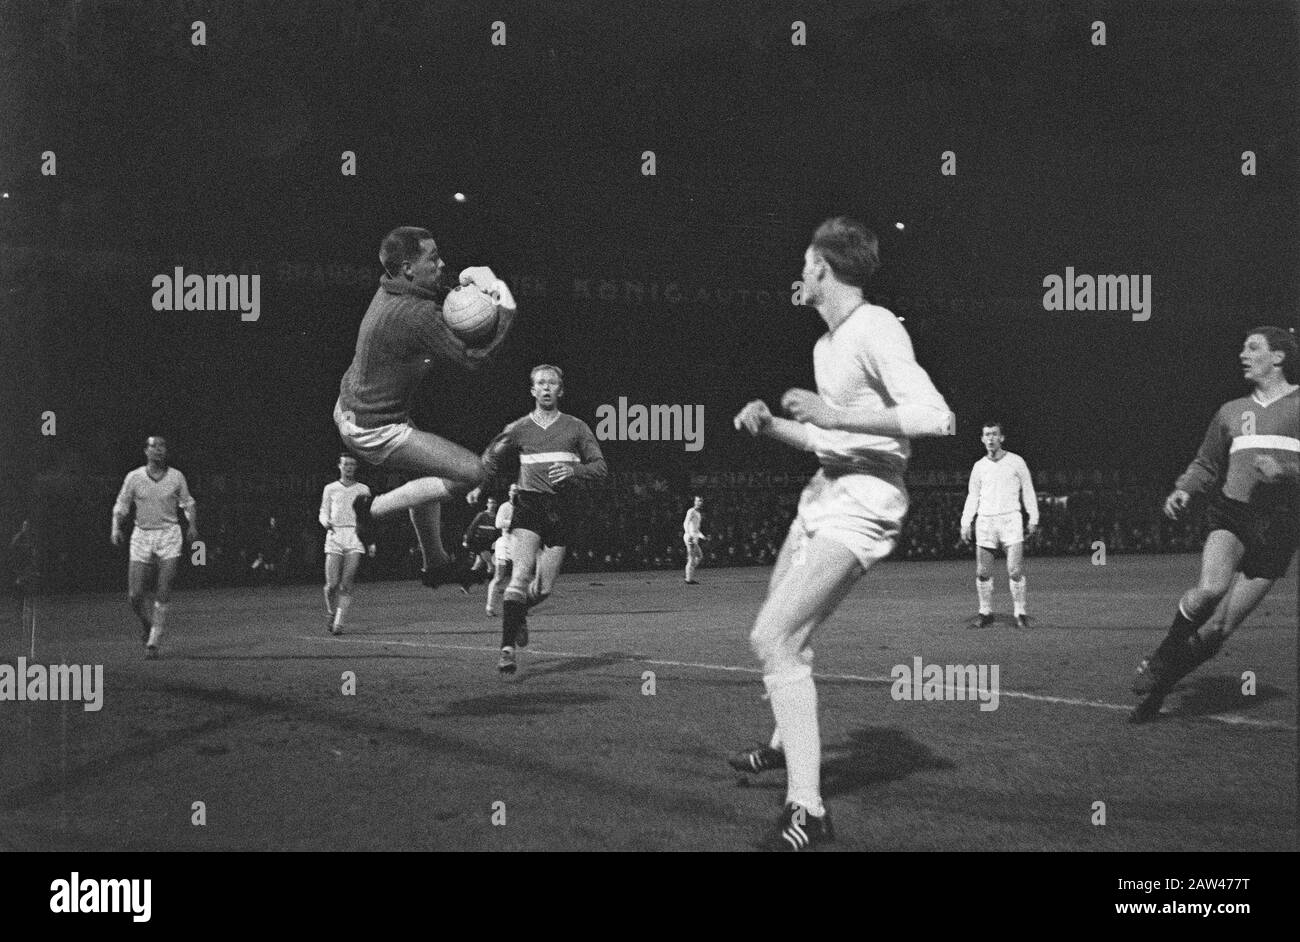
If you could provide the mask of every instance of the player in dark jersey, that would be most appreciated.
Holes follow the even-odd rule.
[[[460,284],[475,283],[497,299],[499,312],[496,333],[481,347],[468,348],[443,320],[440,306],[446,292],[442,285],[443,263],[432,235],[425,229],[405,226],[391,231],[381,244],[380,257],[385,273],[360,326],[353,362],[341,381],[334,419],[346,448],[372,465],[417,475],[414,479],[383,495],[357,498],[355,507],[361,539],[368,542],[371,520],[408,511],[425,560],[421,579],[432,588],[455,579],[466,589],[473,579],[466,566],[459,572],[442,545],[440,502],[479,484],[485,473],[479,458],[466,449],[432,433],[416,429],[409,421],[410,401],[428,373],[449,363],[472,370],[481,367],[500,347],[512,326],[516,305],[508,287],[486,267],[469,267],[460,273]]]
[[[569,509],[574,482],[605,478],[608,469],[591,427],[575,417],[559,412],[558,403],[563,393],[563,374],[559,368],[545,363],[531,370],[531,390],[536,406],[530,414],[506,426],[485,452],[484,465],[493,466],[504,455],[517,452],[520,462],[519,489],[514,499],[511,547],[513,571],[503,602],[502,651],[497,670],[504,676],[515,674],[517,667],[516,648],[528,645],[526,611],[545,600],[550,594],[565,555],[571,520]],[[477,489],[469,495],[472,503],[478,501]]]
[[[1166,696],[1179,680],[1216,655],[1226,639],[1245,619],[1288,568],[1300,538],[1300,387],[1294,384],[1298,341],[1292,333],[1277,327],[1261,327],[1250,330],[1240,355],[1244,377],[1256,387],[1251,395],[1225,403],[1215,414],[1198,453],[1166,500],[1165,512],[1172,520],[1179,517],[1196,494],[1209,495],[1208,523],[1210,531],[1203,550],[1200,582],[1182,596],[1171,628],[1159,647],[1140,663],[1132,689],[1144,698],[1130,716],[1130,722],[1141,723],[1156,718]]]
[[[496,497],[489,497],[485,509],[475,516],[465,531],[461,545],[475,556],[471,573],[484,572],[484,578],[490,577],[494,568],[492,547],[501,534],[495,525],[498,506]]]

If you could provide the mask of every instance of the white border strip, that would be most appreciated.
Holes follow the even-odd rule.
[[[326,637],[311,635],[299,636],[299,640],[323,642],[333,644],[343,643],[399,646],[419,648],[496,653],[500,650],[498,646],[478,646],[354,637]],[[1101,701],[1043,695],[1014,691],[1002,690],[998,696],[1059,705],[1089,707],[1114,711],[1131,712],[1133,705],[1113,704]],[[649,658],[636,658],[624,656],[624,660],[631,663],[710,670],[757,675],[761,676],[762,670],[755,668]],[[1235,714],[1202,715],[1194,718],[1217,721],[1229,725],[1297,732],[1297,727],[1278,721],[1252,719]],[[893,677],[822,673],[814,673],[813,677],[829,680],[843,680],[867,683],[893,684]],[[526,649],[530,654],[548,657],[600,660],[602,656],[572,652],[546,651],[530,647]]]

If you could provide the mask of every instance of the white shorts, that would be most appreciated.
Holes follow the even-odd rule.
[[[984,516],[978,516],[976,520],[976,542],[978,546],[991,550],[1024,542],[1023,520],[1020,511],[1013,512]]]
[[[683,538],[684,544],[689,551],[693,550],[698,552],[700,549],[700,542],[698,538],[694,538],[684,535]]]
[[[511,562],[510,549],[510,538],[508,534],[503,534],[494,542],[492,550],[495,564],[499,565],[505,563]]]
[[[850,549],[865,569],[893,551],[908,509],[908,498],[906,491],[884,479],[866,474],[841,474],[831,477],[821,470],[807,485],[800,498],[798,513],[790,528],[790,535],[805,540],[817,536],[827,537]]]
[[[414,429],[410,423],[391,424],[370,428],[362,428],[345,418],[340,402],[336,401],[333,416],[341,438],[351,452],[371,464],[378,465],[383,463],[397,447],[404,443]]]
[[[134,528],[130,539],[130,561],[140,563],[149,564],[154,562],[155,557],[160,560],[176,559],[181,555],[183,547],[182,531],[180,526],[176,524],[160,529],[148,529]]]
[[[365,548],[359,538],[355,527],[337,527],[327,532],[324,548],[325,555],[365,554]]]

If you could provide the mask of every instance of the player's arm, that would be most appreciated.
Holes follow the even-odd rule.
[[[422,307],[415,326],[416,342],[420,349],[472,371],[481,367],[502,343],[513,322],[514,311],[501,308],[499,313],[496,334],[487,345],[479,347],[468,347],[460,337],[448,326],[441,313],[441,306],[431,301]]]
[[[982,485],[982,475],[980,462],[976,462],[971,471],[967,497],[962,512],[960,526],[961,538],[963,542],[969,541],[971,527],[978,508],[979,497]]]
[[[328,485],[323,491],[321,504],[318,517],[321,526],[327,530],[332,529],[330,515],[331,511],[330,490]]]
[[[498,314],[497,329],[493,337],[484,345],[467,349],[467,355],[476,359],[475,367],[485,362],[500,346],[506,338],[512,326],[517,310],[517,304],[506,282],[496,277],[488,266],[475,266],[467,268],[460,273],[459,280],[461,285],[474,284],[496,300]]]
[[[1227,429],[1220,412],[1214,415],[1197,454],[1186,470],[1176,481],[1175,488],[1166,499],[1164,513],[1172,519],[1176,519],[1190,502],[1192,496],[1206,493],[1216,485],[1226,464],[1231,442]]]
[[[1026,463],[1021,458],[1017,471],[1021,487],[1021,500],[1028,517],[1027,524],[1030,534],[1038,527],[1039,513],[1036,495],[1029,470]]]
[[[113,545],[120,545],[123,539],[122,528],[130,511],[132,500],[131,473],[128,473],[116,499],[112,512],[110,540]]]
[[[761,400],[753,400],[745,405],[732,421],[737,430],[743,429],[755,437],[760,435],[771,438],[802,451],[811,451],[815,450],[806,427],[799,421],[773,416],[765,402]]]
[[[916,362],[910,338],[896,318],[890,316],[873,323],[860,355],[864,366],[874,369],[894,405],[879,410],[866,408],[846,409],[828,403],[815,393],[805,390],[790,390],[783,398],[783,405],[793,418],[827,429],[897,437],[941,437],[955,434],[955,417],[923,368]]]
[[[548,472],[548,477],[553,485],[571,477],[577,481],[604,480],[608,474],[606,461],[594,435],[586,423],[582,423],[578,432],[577,449],[582,462],[575,465],[554,464]]]
[[[186,537],[191,542],[198,540],[197,522],[198,516],[196,503],[189,491],[187,482],[183,473],[176,471],[179,477],[178,498],[178,506],[185,514],[187,521]]]

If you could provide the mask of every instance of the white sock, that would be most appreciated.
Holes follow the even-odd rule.
[[[982,580],[977,578],[976,582],[979,601],[979,615],[991,614],[992,609],[993,581],[991,577],[988,580]]]
[[[798,804],[818,818],[825,813],[820,794],[820,768],[821,748],[818,722],[816,690],[809,665],[801,666],[776,675],[765,675],[764,679],[786,757],[788,785],[786,801]]]
[[[435,477],[424,477],[408,482],[393,490],[374,498],[370,509],[373,516],[381,517],[427,503],[445,499],[450,493],[447,482],[443,479]]]
[[[1009,582],[1010,590],[1014,605],[1014,614],[1018,616],[1026,614],[1026,577],[1022,576],[1019,580],[1013,580]]]
[[[334,618],[334,628],[341,629],[352,601],[352,595],[341,594],[338,598],[336,611]]]
[[[153,608],[153,612],[152,625],[148,641],[148,646],[157,646],[160,642],[165,626],[165,622],[168,609],[168,605],[155,601]]]
[[[335,590],[327,586],[324,590],[327,615],[333,615],[335,607]]]
[[[694,577],[694,571],[695,567],[693,562],[687,562],[685,569],[685,577],[686,581],[691,581]]]

